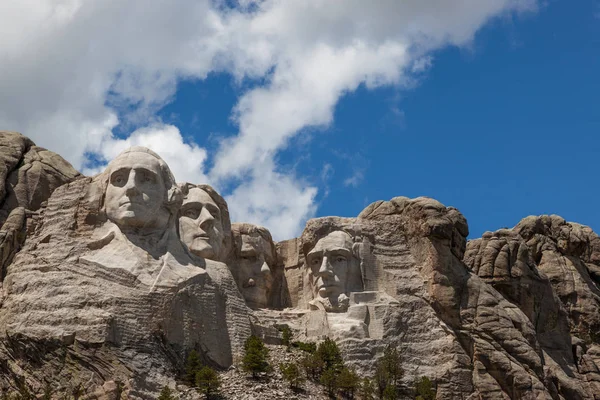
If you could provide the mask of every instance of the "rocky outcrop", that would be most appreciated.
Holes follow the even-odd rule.
[[[4,276],[6,267],[19,249],[26,237],[25,231],[32,231],[37,221],[37,216],[34,212],[38,210],[56,188],[82,176],[69,163],[57,154],[37,146],[28,138],[16,132],[0,131],[0,277]]]
[[[588,332],[598,313],[591,304],[587,324],[573,327],[572,318],[560,295],[575,298],[559,291],[539,266],[541,258],[534,248],[542,248],[541,243],[556,252],[557,246],[586,257],[578,266],[584,269],[593,281],[596,239],[588,229],[586,237],[578,230],[559,229],[563,239],[544,238],[525,221],[513,230],[488,233],[481,239],[467,243],[468,227],[465,218],[455,209],[428,198],[411,199],[400,197],[371,204],[356,218],[329,217],[310,220],[301,237],[276,244],[283,265],[292,303],[298,311],[275,314],[267,311],[254,315],[266,325],[287,324],[303,340],[317,340],[326,336],[335,338],[344,350],[348,363],[367,375],[373,370],[374,362],[385,346],[391,344],[401,348],[406,387],[415,376],[425,375],[435,379],[438,389],[438,398],[593,399],[597,396],[595,346],[590,344],[590,334],[583,340],[571,335],[573,329]],[[353,247],[358,255],[364,290],[350,293],[348,310],[311,310],[311,299],[318,295],[312,290],[320,273],[311,264],[310,255],[321,239],[341,230],[353,238]],[[589,301],[595,297],[591,288],[581,301]],[[518,231],[528,231],[525,239]]]
[[[589,227],[568,223],[558,216],[527,217],[512,229],[503,229],[496,232],[486,232],[483,237],[469,242],[464,260],[471,270],[501,293],[504,297],[523,311],[534,326],[537,340],[541,348],[546,380],[555,388],[557,393],[565,398],[598,398],[600,392],[598,368],[598,307],[600,303],[598,280],[594,272],[598,267],[598,238]]]
[[[384,228],[381,236],[391,245],[398,245],[398,236],[405,237],[406,249],[414,262],[399,269],[393,259],[389,259],[384,271],[387,291],[402,302],[403,296],[410,294],[419,298],[423,309],[428,309],[429,316],[420,320],[437,320],[446,334],[446,345],[435,351],[454,363],[444,375],[435,375],[442,398],[458,398],[471,396],[485,398],[551,398],[553,389],[545,386],[542,361],[533,326],[520,309],[507,301],[494,289],[468,270],[461,260],[464,253],[468,231],[466,220],[456,209],[445,207],[435,200],[423,198],[415,199],[397,198],[387,202],[378,202],[368,207],[359,217],[375,222]],[[418,274],[410,283],[408,271]],[[429,354],[422,351],[414,356],[424,358]],[[412,366],[406,365],[408,371]]]
[[[57,154],[35,145],[30,139],[16,132],[0,131],[0,183],[0,202],[2,206],[0,210],[0,225],[15,207],[22,207],[31,211],[36,211],[50,196],[54,189],[81,176],[67,161]]]
[[[346,363],[364,375],[373,375],[376,362],[388,345],[400,349],[404,374],[401,387],[407,396],[416,377],[427,376],[437,384],[437,399],[600,399],[600,238],[589,228],[553,216],[527,217],[514,228],[485,233],[482,238],[467,242],[469,229],[463,214],[430,198],[397,198],[368,205],[356,218],[325,217],[309,220],[301,236],[275,244],[266,228],[244,223],[230,224],[227,202],[208,185],[176,184],[167,164],[156,154],[145,148],[131,148],[114,159],[102,175],[83,178],[58,156],[39,148],[20,134],[0,132],[0,266],[0,387],[26,386],[40,394],[48,380],[61,392],[72,391],[77,384],[86,387],[88,398],[111,399],[123,392],[131,399],[155,399],[163,385],[180,388],[186,354],[195,349],[205,363],[224,370],[239,362],[245,340],[253,332],[275,346],[281,341],[280,327],[287,324],[296,340],[311,341],[333,338],[342,350]],[[233,369],[222,373],[229,378],[229,394],[243,387]],[[273,383],[261,388],[288,394],[280,385]],[[269,391],[263,398],[280,398]]]
[[[119,387],[131,398],[146,399],[155,397],[164,384],[172,384],[183,369],[184,360],[191,350],[198,350],[204,363],[220,368],[229,367],[241,353],[244,341],[250,334],[248,311],[227,266],[219,262],[200,259],[187,252],[178,239],[171,214],[168,227],[149,243],[138,228],[128,231],[108,220],[103,204],[105,200],[105,175],[83,178],[61,186],[52,193],[35,230],[7,268],[2,287],[0,357],[0,387],[14,387],[21,381],[38,393],[48,378],[64,392],[71,384],[81,384],[97,398],[111,398],[111,393]],[[42,376],[39,371],[55,371]],[[157,186],[164,190],[164,185],[157,180]]]

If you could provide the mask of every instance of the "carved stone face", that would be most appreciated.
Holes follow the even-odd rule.
[[[274,261],[271,243],[263,238],[259,233],[254,234],[241,234],[241,247],[239,251],[240,258],[238,262],[237,273],[238,284],[241,292],[247,303],[250,307],[257,308],[264,308],[268,306],[268,301],[273,282],[273,278],[270,267]]]
[[[356,260],[352,253],[353,241],[349,234],[342,231],[335,231],[320,239],[307,255],[307,264],[311,271],[312,281],[312,287],[315,298],[329,299],[332,305],[336,305],[340,296],[347,293],[347,284],[352,274],[360,273],[356,266]]]
[[[109,178],[104,201],[104,205],[107,217],[120,227],[126,227],[154,229],[163,227],[167,224],[170,214],[164,206],[167,195],[167,190],[163,181],[159,160],[150,154],[142,152],[130,152],[124,153],[113,160],[108,167]]]
[[[184,200],[180,213],[179,224],[179,230],[181,241],[189,248],[191,252],[203,258],[217,260],[224,244],[224,231],[221,218],[221,212],[219,208],[212,198],[204,190],[197,188],[191,188],[187,196]]]

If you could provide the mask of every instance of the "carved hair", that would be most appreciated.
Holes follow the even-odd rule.
[[[103,194],[100,206],[104,210],[104,200],[107,188],[109,183],[112,170],[112,166],[114,162],[125,154],[134,153],[146,153],[157,159],[159,166],[163,183],[167,193],[166,198],[163,204],[167,208],[171,215],[176,215],[181,206],[183,199],[181,191],[177,185],[174,177],[167,163],[156,153],[145,147],[139,146],[135,146],[129,148],[122,152],[109,163],[101,179]]]
[[[264,227],[252,224],[246,223],[236,223],[232,225],[232,234],[236,255],[239,257],[241,254],[242,239],[242,235],[259,235],[263,239],[268,242],[271,248],[271,252],[273,257],[277,257],[275,246],[271,235],[268,229]],[[276,262],[275,259],[271,261]]]
[[[249,235],[257,234],[261,236],[265,240],[272,243],[272,237],[270,233],[267,228],[247,223],[237,223],[232,225],[232,233],[234,237],[238,237],[244,234]]]
[[[360,285],[360,290],[365,290],[367,281],[367,266],[364,262],[364,254],[361,254],[361,245],[363,241],[362,231],[360,225],[358,225],[354,219],[334,217],[321,217],[323,218],[312,219],[308,221],[305,228],[300,237],[300,248],[304,257],[305,267],[310,275],[312,273],[310,268],[306,263],[306,258],[308,254],[316,245],[319,240],[335,232],[342,232],[348,235],[352,243],[351,254],[358,263],[358,272],[360,275],[360,282],[355,282],[354,290],[359,290],[358,285]]]
[[[308,221],[306,226],[300,237],[302,253],[306,256],[319,240],[333,232],[340,231],[348,234],[353,242],[360,238],[360,232],[356,232],[350,224],[341,222],[337,217],[332,218],[328,217],[322,217],[324,218],[313,219]]]

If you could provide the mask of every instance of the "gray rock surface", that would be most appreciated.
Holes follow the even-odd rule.
[[[154,159],[136,150],[133,156],[94,178],[82,178],[55,190],[43,211],[38,228],[28,238],[7,269],[2,288],[3,300],[0,310],[1,341],[0,358],[4,371],[0,376],[0,385],[15,385],[15,380],[24,379],[31,388],[40,390],[44,377],[37,371],[53,369],[52,380],[63,387],[79,382],[100,398],[108,398],[118,381],[130,398],[151,399],[164,384],[171,383],[182,368],[185,357],[193,349],[200,353],[205,363],[222,368],[230,366],[242,352],[243,341],[251,334],[248,311],[227,266],[219,262],[197,258],[186,250],[178,238],[175,226],[176,210],[169,211],[159,204],[174,205],[178,189],[171,184],[163,186],[162,178],[156,176],[156,191],[148,185],[146,161]],[[130,165],[126,175],[135,182],[131,188],[116,175]],[[161,208],[150,214],[145,210],[153,204]],[[139,208],[142,197],[147,204]],[[172,188],[168,195],[163,187]]]
[[[48,379],[64,394],[81,385],[90,399],[115,399],[120,392],[132,399],[153,399],[165,384],[178,389],[182,399],[195,399],[199,396],[180,382],[186,355],[195,348],[205,363],[221,369],[227,399],[295,397],[274,374],[272,382],[248,382],[238,368],[244,341],[253,332],[275,348],[281,343],[280,325],[290,326],[295,340],[317,342],[331,336],[340,346],[346,363],[364,375],[373,375],[376,362],[388,345],[399,348],[405,373],[401,384],[406,394],[417,376],[427,376],[437,384],[437,399],[600,399],[600,239],[590,228],[553,216],[527,217],[514,228],[490,232],[467,243],[468,225],[460,211],[428,198],[396,198],[371,204],[355,218],[326,217],[309,220],[301,236],[274,244],[267,229],[244,223],[230,224],[227,203],[208,185],[175,185],[166,163],[148,149],[131,149],[113,160],[105,173],[90,178],[82,177],[59,156],[35,146],[28,138],[10,131],[0,133],[0,385],[15,388],[21,381],[39,395]],[[297,357],[279,349],[276,359],[286,361]],[[323,397],[316,385],[306,392],[307,396]]]
[[[16,132],[0,131],[0,281],[6,272],[6,268],[26,238],[26,233],[32,231],[35,227],[37,220],[36,212],[49,197],[56,188],[82,176],[68,162],[58,155],[35,145],[30,139]]]
[[[493,286],[526,314],[535,327],[537,338],[543,351],[544,368],[547,380],[553,382],[559,394],[566,398],[594,398],[600,396],[598,348],[598,325],[600,298],[598,274],[598,237],[590,228],[577,224],[569,223],[557,216],[526,217],[514,228],[485,233],[481,239],[470,241],[465,254],[465,263],[484,280]]]
[[[54,189],[81,176],[69,163],[57,154],[37,146],[28,138],[16,132],[0,131],[0,205],[0,226],[15,207],[22,207],[35,212],[47,200]]]
[[[287,323],[301,340],[317,340],[327,336],[334,337],[344,350],[349,363],[364,373],[372,373],[374,362],[388,343],[401,348],[406,387],[415,376],[427,375],[438,383],[438,398],[511,398],[515,399],[570,398],[592,399],[597,395],[595,345],[569,335],[572,317],[560,299],[561,293],[535,262],[541,256],[529,248],[541,248],[543,243],[556,251],[555,241],[565,249],[587,257],[579,267],[594,272],[596,238],[584,228],[570,230],[556,228],[541,238],[535,223],[524,221],[515,230],[530,232],[526,240],[517,233],[507,230],[488,234],[482,239],[467,244],[468,227],[463,216],[455,209],[428,198],[409,199],[400,197],[387,202],[377,202],[370,205],[356,218],[329,217],[311,220],[300,238],[278,243],[278,250],[284,266],[292,303],[304,312],[291,319],[289,313],[254,315],[268,324]],[[309,311],[311,298],[315,297],[306,256],[319,238],[339,228],[349,233],[357,245],[365,291],[350,293],[350,306],[346,312]],[[578,324],[577,331],[592,332],[591,326],[598,314],[592,302],[595,291],[578,284],[583,296],[578,307],[590,309],[587,325]],[[564,278],[556,273],[555,279],[561,290],[576,290],[576,282],[587,282],[584,278],[569,278],[570,283],[564,288]],[[573,300],[578,298],[568,291],[564,295]],[[548,238],[559,233],[566,239]],[[580,245],[589,242],[590,249]],[[564,259],[560,265],[570,264]]]
[[[283,274],[283,268],[278,264],[275,244],[269,231],[263,227],[246,223],[233,223],[232,228],[232,237],[233,249],[227,263],[237,283],[238,287],[248,306],[254,309],[267,308],[280,309],[287,305],[287,291]]]

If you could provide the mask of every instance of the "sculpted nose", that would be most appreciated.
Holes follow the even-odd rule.
[[[135,173],[133,170],[128,177],[127,181],[124,187],[127,195],[130,195],[139,193],[139,189],[136,185],[135,178]]]
[[[263,262],[260,272],[264,275],[269,275],[271,272],[269,267],[266,262]]]
[[[212,227],[214,222],[214,218],[210,212],[205,208],[203,207],[200,213],[199,218],[199,224],[200,228],[205,229],[203,228],[208,228]]]
[[[318,270],[319,275],[324,276],[330,276],[332,275],[332,271],[327,257],[325,256],[322,261],[319,271]]]

